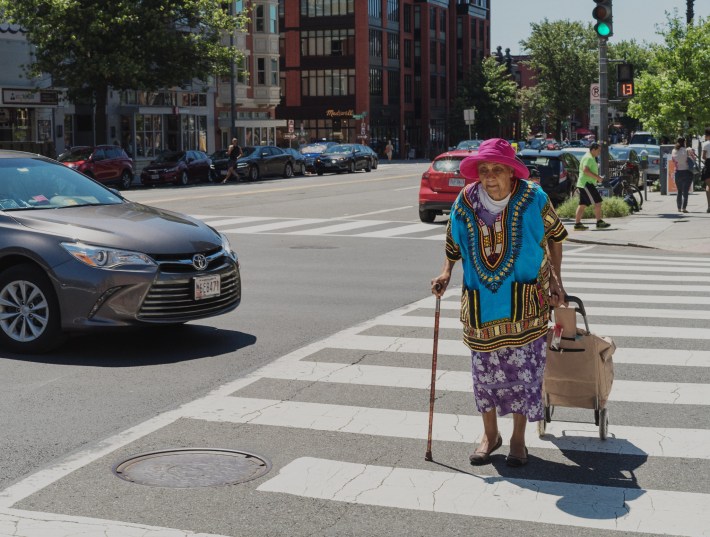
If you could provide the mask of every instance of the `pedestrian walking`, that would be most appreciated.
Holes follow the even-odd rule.
[[[574,230],[587,230],[588,226],[584,225],[581,221],[583,217],[586,207],[593,204],[593,208],[596,219],[596,229],[607,229],[611,225],[602,220],[602,198],[596,187],[597,184],[602,182],[603,178],[598,174],[598,168],[597,159],[601,153],[601,145],[597,142],[592,142],[589,147],[587,152],[580,161],[579,170],[580,170],[577,182],[577,186],[579,194],[579,204],[576,210]]]
[[[686,148],[684,137],[678,137],[674,149],[672,150],[671,157],[675,165],[675,171],[674,178],[677,189],[677,196],[676,200],[678,212],[688,213],[687,209],[689,192],[693,182],[693,174],[690,168],[691,164],[690,161],[694,155],[691,149]]]
[[[701,177],[705,184],[705,188],[708,207],[706,212],[710,213],[710,128],[705,128],[705,139],[702,145],[701,156],[703,164],[703,168]]]
[[[503,441],[498,428],[497,415],[513,414],[513,431],[506,463],[514,468],[528,463],[528,451],[525,445],[526,424],[544,419],[541,388],[546,356],[546,341],[550,307],[565,303],[565,292],[561,280],[562,242],[567,234],[547,195],[538,184],[527,180],[529,171],[506,140],[497,138],[483,141],[477,152],[462,161],[459,171],[464,177],[477,180],[463,189],[452,206],[446,232],[445,259],[442,272],[431,281],[433,294],[439,298],[448,286],[455,263],[461,259],[463,268],[463,284],[460,315],[464,330],[463,342],[471,349],[474,398],[478,411],[482,414],[484,433],[469,461],[473,466],[488,463],[492,453],[501,447]]]
[[[394,148],[390,139],[388,143],[385,148],[385,153],[389,161],[393,160],[392,159],[393,153]]]
[[[231,144],[228,149],[227,153],[228,159],[228,170],[227,174],[222,182],[224,184],[229,180],[231,176],[235,176],[238,180],[238,175],[236,171],[237,160],[243,155],[242,150],[238,143],[238,138],[233,138]]]

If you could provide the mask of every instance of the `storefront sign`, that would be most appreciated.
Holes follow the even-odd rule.
[[[351,118],[355,112],[351,109],[347,110],[340,110],[328,109],[326,112],[326,116],[330,118],[339,118],[346,117]]]
[[[59,102],[59,92],[54,90],[40,90],[34,91],[26,89],[21,89],[3,88],[2,93],[2,103],[8,105],[39,105],[56,106]]]

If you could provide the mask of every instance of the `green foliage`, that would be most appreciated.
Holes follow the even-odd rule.
[[[597,38],[590,24],[584,26],[581,22],[566,21],[551,21],[545,19],[540,23],[531,23],[531,37],[519,43],[530,53],[529,65],[538,75],[539,95],[544,95],[544,104],[546,111],[548,124],[555,122],[559,133],[561,123],[577,109],[586,109],[589,104],[589,85],[597,79]]]
[[[700,134],[710,122],[710,108],[706,105],[708,88],[710,88],[710,19],[699,18],[694,24],[686,25],[676,13],[674,17],[668,15],[667,24],[659,33],[664,37],[665,43],[654,48],[654,54],[651,60],[648,72],[640,75],[636,81],[636,95],[629,105],[628,111],[629,115],[641,121],[644,127],[661,136],[666,136],[672,139],[680,135]]]
[[[624,202],[622,198],[616,197],[610,197],[602,199],[602,214],[604,218],[626,217],[630,214],[629,206]],[[579,204],[579,196],[572,196],[556,208],[556,212],[560,218],[574,219],[577,208]],[[583,215],[584,219],[591,219],[595,217],[592,206],[587,206]]]

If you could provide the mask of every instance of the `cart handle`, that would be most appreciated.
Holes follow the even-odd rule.
[[[576,304],[575,308],[575,312],[581,314],[583,318],[585,325],[586,331],[589,332],[589,325],[587,320],[586,311],[583,304],[581,299],[575,296],[565,295],[565,302],[572,303]]]

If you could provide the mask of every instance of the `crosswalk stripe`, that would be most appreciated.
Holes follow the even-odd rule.
[[[369,465],[307,457],[301,457],[281,468],[278,475],[261,484],[257,490],[364,505],[380,506],[461,515],[619,531],[693,537],[707,537],[706,529],[710,526],[710,494],[649,490],[632,487],[611,487],[550,481],[478,476],[462,473]]]
[[[643,295],[601,293],[571,292],[573,288],[583,292],[585,290],[581,287],[577,287],[570,284],[565,284],[566,291],[571,295],[578,296],[583,302],[586,308],[587,303],[596,302],[605,303],[644,304],[701,305],[710,306],[710,296],[664,295],[653,294]],[[460,294],[460,289],[454,290],[455,289],[447,290],[445,300],[442,300],[442,307],[444,307],[444,302],[448,302],[449,297],[456,295],[456,299],[450,301],[450,304],[455,304],[455,306],[446,306],[451,309],[460,308],[460,303],[457,298]],[[601,284],[595,288],[603,289],[608,288],[605,284]],[[677,286],[677,290],[683,290],[683,286]],[[434,299],[432,298],[431,306],[433,307]],[[621,288],[622,290],[626,287],[622,284]]]
[[[275,379],[362,385],[399,388],[428,389],[431,378],[431,370],[388,366],[313,362],[309,361],[289,362],[276,361],[264,367],[260,372],[261,376]],[[650,403],[697,405],[703,406],[710,405],[710,385],[704,384],[665,382],[632,381],[616,379],[610,397],[611,401]],[[436,383],[437,389],[444,391],[472,392],[472,380],[471,373],[438,369]]]
[[[380,352],[395,352],[432,355],[432,339],[362,335],[352,334],[326,340],[324,347],[328,348],[371,351]],[[631,348],[623,347],[616,350],[613,357],[614,363],[619,363],[697,367],[710,367],[710,351],[696,350],[683,350],[648,348]],[[438,339],[438,355],[465,356],[470,358],[471,352],[460,340]]]
[[[699,266],[695,267],[689,266],[650,266],[644,263],[643,267],[639,269],[638,265],[630,267],[614,265],[594,264],[593,268],[595,272],[591,272],[588,264],[575,264],[576,259],[572,262],[565,262],[563,259],[563,278],[567,277],[569,271],[582,271],[590,276],[594,275],[608,279],[616,279],[619,274],[625,274],[619,271],[634,271],[629,273],[640,280],[650,277],[650,273],[668,273],[667,278],[675,280],[683,280],[683,278],[677,278],[673,275],[682,274],[695,274],[700,275],[707,274],[710,267],[706,266]]]
[[[385,221],[370,220],[366,221],[353,221],[312,229],[298,231],[294,231],[287,233],[293,235],[322,235],[335,233],[379,225],[388,223]]]
[[[710,267],[710,262],[701,258],[695,257],[684,257],[657,255],[652,256],[644,255],[605,254],[599,253],[576,252],[572,249],[568,255],[573,256],[575,259],[580,258],[588,258],[596,261],[608,259],[613,260],[617,264],[638,264],[643,261],[641,267],[665,264],[679,264],[679,266],[699,266]]]
[[[205,220],[210,226],[215,227],[237,224],[271,220],[275,220],[274,218],[268,217],[250,216],[252,217],[243,217],[225,218],[214,220]]]
[[[683,277],[671,276],[664,274],[645,274],[641,277],[638,273],[628,274],[615,272],[612,277],[609,273],[590,273],[587,268],[586,270],[580,268],[578,273],[576,270],[570,270],[564,266],[563,271],[565,283],[571,279],[595,279],[609,281],[613,279],[615,281],[629,281],[643,283],[643,282],[658,281],[678,283],[684,283]],[[710,276],[705,276],[693,275],[692,278],[689,276],[685,276],[686,282],[691,281],[697,283],[705,283],[710,282]],[[699,269],[703,274],[708,272],[704,269]]]
[[[382,238],[424,231],[432,231],[431,225],[425,224],[412,224],[404,226],[400,226],[388,229],[377,231],[358,234],[357,237],[377,237]]]
[[[257,233],[277,230],[322,222],[327,221],[326,219],[312,218],[308,219],[296,219],[285,221],[276,222],[253,226],[235,228],[224,230],[224,232],[231,233]]]
[[[238,423],[369,435],[423,440],[427,438],[428,412],[424,412],[330,404],[227,396],[212,396],[185,406],[183,417],[215,422]],[[586,423],[554,421],[547,424],[547,435],[539,438],[534,426],[527,429],[526,445],[532,448],[539,448],[658,457],[684,457],[708,460],[710,456],[707,446],[710,441],[710,430],[673,428],[657,428],[615,425],[610,411],[609,436],[606,441],[599,440],[599,428],[593,424],[593,411],[589,409],[590,421]],[[484,431],[481,416],[437,413],[434,418],[433,436],[434,440],[470,444],[475,443]],[[497,419],[503,439],[511,437],[513,423],[512,418],[505,417]]]
[[[688,284],[687,282],[681,282],[674,284],[629,283],[616,283],[612,281],[603,282],[583,281],[575,281],[569,282],[565,279],[564,284],[566,290],[573,289],[612,289],[626,291],[660,291],[710,293],[710,286]],[[708,296],[705,303],[710,305],[710,296]]]

